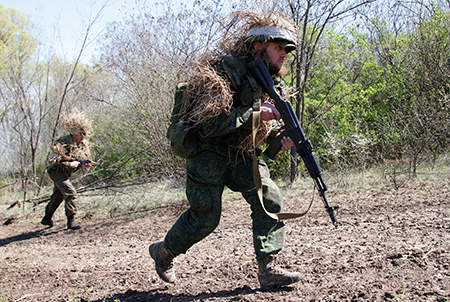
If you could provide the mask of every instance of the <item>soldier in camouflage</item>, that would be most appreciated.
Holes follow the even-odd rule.
[[[79,224],[75,222],[74,218],[77,212],[76,201],[77,197],[77,193],[69,178],[75,172],[79,170],[82,164],[74,158],[91,159],[89,143],[85,138],[91,132],[91,121],[86,118],[84,114],[75,110],[62,118],[63,124],[68,128],[69,134],[58,138],[52,147],[50,160],[47,169],[48,174],[54,184],[54,189],[49,202],[46,207],[44,216],[40,223],[46,226],[53,227],[54,223],[52,219],[53,215],[64,199],[65,203],[65,213],[67,217],[67,228],[74,230],[82,228]],[[86,163],[84,168],[89,168],[92,164]]]
[[[300,281],[301,273],[283,271],[274,265],[275,256],[283,247],[285,232],[284,222],[271,219],[264,211],[258,197],[253,174],[252,153],[245,153],[245,157],[237,147],[252,131],[252,122],[253,102],[261,97],[261,89],[246,68],[246,64],[259,57],[263,57],[279,88],[283,85],[279,75],[288,53],[296,49],[296,34],[287,21],[281,22],[279,17],[278,22],[269,26],[251,28],[244,37],[247,48],[246,54],[233,53],[223,56],[214,66],[215,70],[229,81],[233,95],[233,108],[229,114],[222,114],[212,121],[198,125],[197,155],[187,159],[186,194],[191,208],[182,214],[166,235],[163,242],[152,243],[149,248],[150,255],[154,259],[157,273],[165,282],[174,283],[176,278],[173,266],[173,258],[180,254],[187,252],[189,248],[213,232],[218,225],[221,216],[222,202],[221,197],[225,186],[236,192],[241,192],[246,201],[251,205],[252,215],[253,244],[258,264],[258,276],[261,287],[287,285]],[[266,162],[258,160],[263,187],[263,198],[267,211],[278,213],[283,211],[283,203],[280,191],[276,184],[271,180]],[[261,121],[280,120],[280,115],[276,108],[269,103],[261,103]],[[284,138],[282,142],[282,152],[287,150],[294,145],[290,138]]]

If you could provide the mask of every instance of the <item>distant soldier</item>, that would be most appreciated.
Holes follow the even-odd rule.
[[[50,200],[45,209],[45,215],[40,223],[53,228],[54,223],[52,217],[55,212],[64,199],[65,202],[65,213],[67,217],[67,228],[75,230],[82,228],[79,224],[75,222],[74,218],[77,212],[76,202],[77,196],[77,192],[69,179],[72,174],[81,168],[86,169],[96,164],[91,159],[89,144],[86,138],[92,132],[92,122],[86,118],[84,113],[76,110],[62,117],[62,125],[68,130],[69,134],[61,137],[55,142],[51,149],[50,164],[47,168],[48,175],[54,183],[54,189]]]
[[[263,98],[260,115],[262,123],[258,134],[263,143],[267,138],[278,135],[280,129],[276,120],[280,120],[280,113],[270,102],[246,67],[248,63],[258,58],[263,59],[278,88],[282,92],[284,83],[281,78],[286,70],[283,65],[290,52],[296,49],[297,30],[283,15],[274,13],[261,15],[250,12],[236,12],[232,19],[237,32],[230,39],[224,38],[224,46],[229,45],[228,49],[220,50],[224,55],[197,65],[197,69],[188,73],[190,77],[184,87],[179,85],[175,98],[175,110],[180,99],[179,112],[171,117],[180,120],[169,127],[168,136],[173,144],[180,143],[178,150],[173,148],[175,154],[187,158],[187,169],[186,192],[190,207],[186,212],[182,214],[166,235],[163,241],[151,244],[149,248],[150,255],[154,260],[157,273],[164,281],[172,283],[177,282],[172,260],[178,255],[186,253],[189,248],[213,232],[220,222],[222,206],[222,194],[225,186],[242,194],[251,207],[253,224],[253,241],[258,267],[258,277],[261,287],[288,285],[299,281],[302,275],[297,272],[284,271],[275,265],[276,254],[283,248],[285,229],[283,221],[277,221],[266,214],[259,200],[253,173],[253,156],[258,156],[259,150],[255,155],[251,143],[253,103]],[[264,205],[272,213],[283,212],[283,203],[279,188],[270,178],[268,167],[263,161],[259,160],[259,169],[262,177]],[[282,151],[288,150],[294,145],[292,140],[287,137],[282,139]]]

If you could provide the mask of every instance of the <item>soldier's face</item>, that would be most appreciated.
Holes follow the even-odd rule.
[[[84,139],[84,133],[79,133],[75,134],[72,134],[72,136],[77,143],[78,144],[80,144]]]
[[[271,75],[278,74],[282,67],[287,57],[286,46],[280,45],[273,42],[268,42],[266,48],[265,47],[265,52],[270,62],[269,65],[269,71]],[[254,45],[255,49],[260,50],[258,49],[263,49],[264,45],[263,44],[259,42],[255,42]]]
[[[277,44],[273,42],[269,42],[266,49],[267,56],[269,57],[270,61],[269,66],[269,70],[271,74],[277,74],[281,69],[287,57],[286,47],[282,45]]]

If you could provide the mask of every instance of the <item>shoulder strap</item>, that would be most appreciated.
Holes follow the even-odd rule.
[[[256,152],[254,152],[253,157],[253,169],[254,179],[259,199],[262,207],[266,214],[270,217],[276,220],[280,220],[291,219],[301,217],[307,214],[311,207],[312,201],[308,208],[305,212],[301,213],[289,213],[285,212],[279,213],[274,213],[268,212],[264,205],[262,191],[262,183],[257,160]],[[261,100],[257,99],[253,104],[252,127],[252,138],[254,151],[256,146],[256,136],[259,128],[260,120],[260,116]]]

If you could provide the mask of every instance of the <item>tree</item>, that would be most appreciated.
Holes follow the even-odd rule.
[[[385,137],[396,137],[396,141],[389,144],[398,146],[397,158],[407,157],[410,166],[410,170],[414,175],[417,168],[425,159],[434,158],[439,154],[447,150],[450,139],[448,132],[450,113],[448,103],[450,88],[450,67],[448,59],[450,55],[450,41],[449,36],[450,14],[437,8],[432,15],[421,17],[415,28],[411,28],[407,35],[394,37],[386,35],[386,31],[379,31],[377,43],[383,51],[380,57],[389,77],[385,82],[390,83],[387,101],[389,105],[389,119],[386,118],[384,124],[388,126],[384,133],[391,135]]]
[[[19,167],[23,174],[30,164],[35,171],[34,161],[39,144],[37,137],[39,130],[39,122],[34,113],[38,113],[41,107],[31,100],[35,96],[31,80],[39,75],[34,68],[32,61],[37,45],[37,40],[28,32],[32,25],[20,12],[12,8],[7,9],[0,4],[0,74],[0,106],[2,127],[4,131],[2,153],[4,163],[11,163],[5,170],[9,170],[14,166]]]
[[[302,125],[305,121],[305,111],[306,107],[305,98],[305,94],[307,93],[309,76],[314,63],[315,55],[317,48],[320,44],[323,34],[327,27],[337,23],[338,22],[343,23],[345,19],[354,14],[358,8],[362,7],[374,2],[376,0],[370,0],[348,1],[343,0],[325,1],[314,1],[310,0],[304,1],[300,1],[288,0],[287,3],[294,22],[299,25],[300,32],[299,33],[298,47],[295,54],[294,70],[295,77],[294,81],[296,89],[296,112]],[[291,163],[291,181],[295,180],[297,173],[297,157],[294,151]],[[322,103],[325,108],[331,105],[326,100]],[[330,91],[333,87],[332,82],[330,84]],[[312,117],[313,121],[316,118]]]

